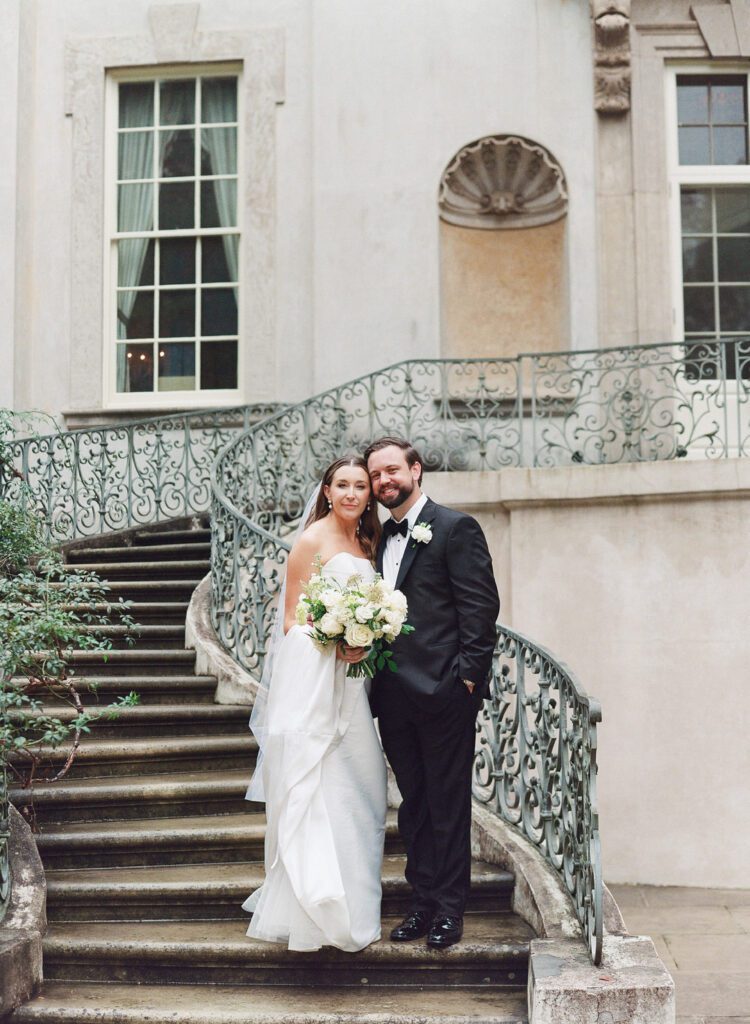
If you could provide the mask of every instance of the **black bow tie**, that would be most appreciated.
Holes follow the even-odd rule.
[[[386,541],[391,537],[398,534],[404,537],[406,537],[408,533],[408,522],[406,518],[399,522],[392,518],[390,518],[385,523],[383,527],[383,534]]]

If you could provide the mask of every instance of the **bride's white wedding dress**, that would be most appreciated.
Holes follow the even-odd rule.
[[[386,770],[384,757],[370,711],[364,677],[346,677],[347,664],[336,658],[333,648],[321,653],[313,644],[305,628],[294,626],[285,636],[276,654],[268,703],[262,769],[267,821],[264,883],[242,906],[253,914],[247,935],[259,939],[288,943],[290,950],[310,951],[328,944],[353,953],[380,938],[381,871],[386,811]],[[369,581],[375,574],[368,560],[340,551],[322,567],[323,574],[344,582],[355,572]]]

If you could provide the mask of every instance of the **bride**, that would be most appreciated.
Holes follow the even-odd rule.
[[[384,757],[370,712],[364,677],[346,677],[348,664],[363,659],[365,650],[341,646],[321,652],[312,644],[307,627],[295,625],[295,610],[302,587],[322,562],[322,574],[345,583],[355,573],[368,581],[374,577],[373,565],[380,529],[366,465],[359,456],[335,460],[324,473],[314,507],[290,553],[275,635],[250,724],[260,745],[260,757],[247,797],[266,802],[265,881],[242,906],[253,915],[247,934],[253,938],[286,943],[291,950],[310,951],[328,944],[353,953],[380,938],[381,867],[386,813],[386,771]]]

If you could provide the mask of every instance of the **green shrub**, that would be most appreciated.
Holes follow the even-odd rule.
[[[108,585],[94,573],[66,566],[61,555],[44,540],[43,521],[34,507],[33,497],[12,467],[8,445],[14,434],[14,417],[0,409],[0,780],[4,772],[19,786],[33,789],[34,782],[54,782],[65,776],[72,764],[84,733],[101,717],[114,718],[122,707],[135,705],[139,698],[133,692],[103,707],[89,703],[96,695],[96,684],[77,679],[70,665],[74,650],[106,652],[113,644],[102,628],[114,624],[126,625],[130,644],[137,629],[129,614],[127,601],[110,602]],[[70,708],[63,717],[51,710],[48,705]],[[33,802],[29,815],[33,822]]]

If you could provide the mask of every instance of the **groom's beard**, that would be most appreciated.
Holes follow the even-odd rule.
[[[404,485],[399,488],[397,492],[386,497],[378,497],[380,502],[386,509],[395,509],[401,506],[413,493],[415,485],[413,480],[410,485]]]

